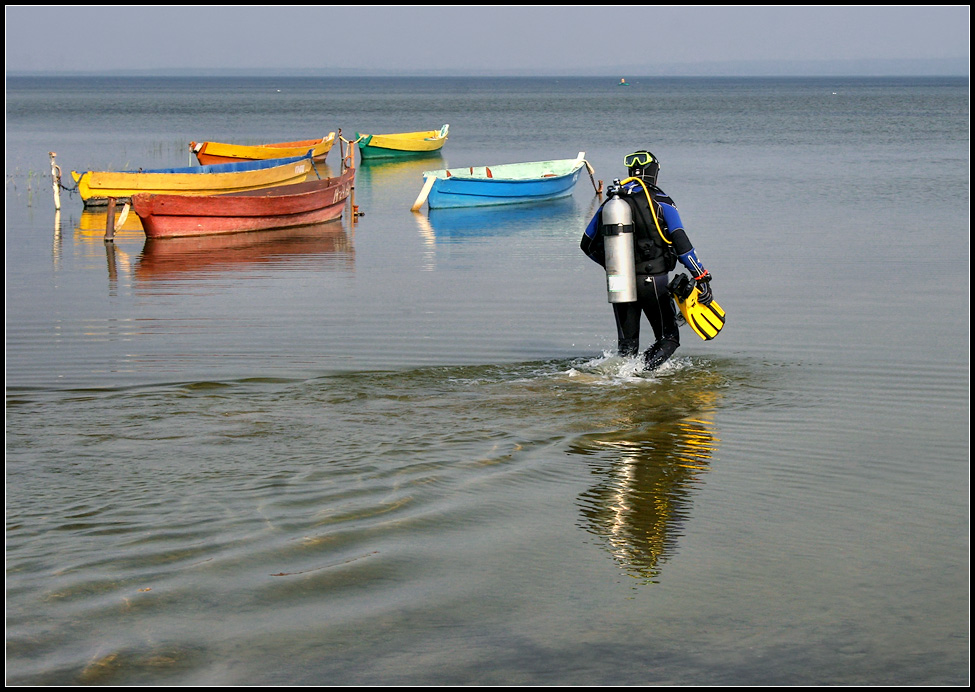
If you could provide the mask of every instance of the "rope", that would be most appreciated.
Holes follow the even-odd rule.
[[[78,190],[78,186],[77,181],[74,185],[74,187],[67,187],[63,185],[62,180],[62,173],[59,165],[55,164],[54,168],[56,169],[57,173],[56,178],[56,182],[60,190],[64,190],[70,193],[77,192]]]
[[[354,167],[354,150],[352,149],[352,145],[358,143],[362,138],[360,137],[353,141],[348,140],[340,134],[338,136],[340,140],[348,145],[345,154],[343,154],[342,163],[343,167],[348,168]]]

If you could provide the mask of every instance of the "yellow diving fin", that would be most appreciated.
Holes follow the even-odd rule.
[[[671,281],[669,288],[687,324],[704,340],[711,340],[721,331],[725,323],[725,312],[715,300],[706,305],[698,301],[700,291],[693,285],[688,277],[682,274]]]

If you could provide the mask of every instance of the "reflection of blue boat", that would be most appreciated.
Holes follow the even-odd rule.
[[[447,241],[496,236],[512,235],[523,231],[542,232],[547,230],[560,231],[567,226],[579,225],[575,200],[564,197],[535,205],[520,205],[509,207],[432,209],[423,220],[429,222],[429,229],[438,241]]]
[[[425,183],[412,209],[417,210],[426,202],[430,209],[486,206],[508,204],[518,204],[548,200],[570,195],[586,162],[581,151],[575,159],[554,160],[435,170],[423,172]]]

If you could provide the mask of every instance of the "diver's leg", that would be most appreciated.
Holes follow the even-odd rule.
[[[627,357],[636,356],[639,350],[639,338],[641,314],[639,303],[633,302],[629,303],[614,303],[613,307],[618,333],[618,347],[620,355]]]
[[[668,290],[668,273],[648,276],[639,288],[644,312],[654,332],[655,342],[644,354],[645,368],[649,370],[656,369],[670,358],[679,346],[679,330],[674,302]]]

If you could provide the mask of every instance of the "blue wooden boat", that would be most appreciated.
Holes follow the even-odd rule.
[[[425,182],[412,208],[416,212],[426,203],[430,209],[490,206],[495,205],[529,203],[569,196],[577,182],[583,167],[588,165],[581,151],[576,159],[570,159],[516,163],[425,171],[423,175]]]

